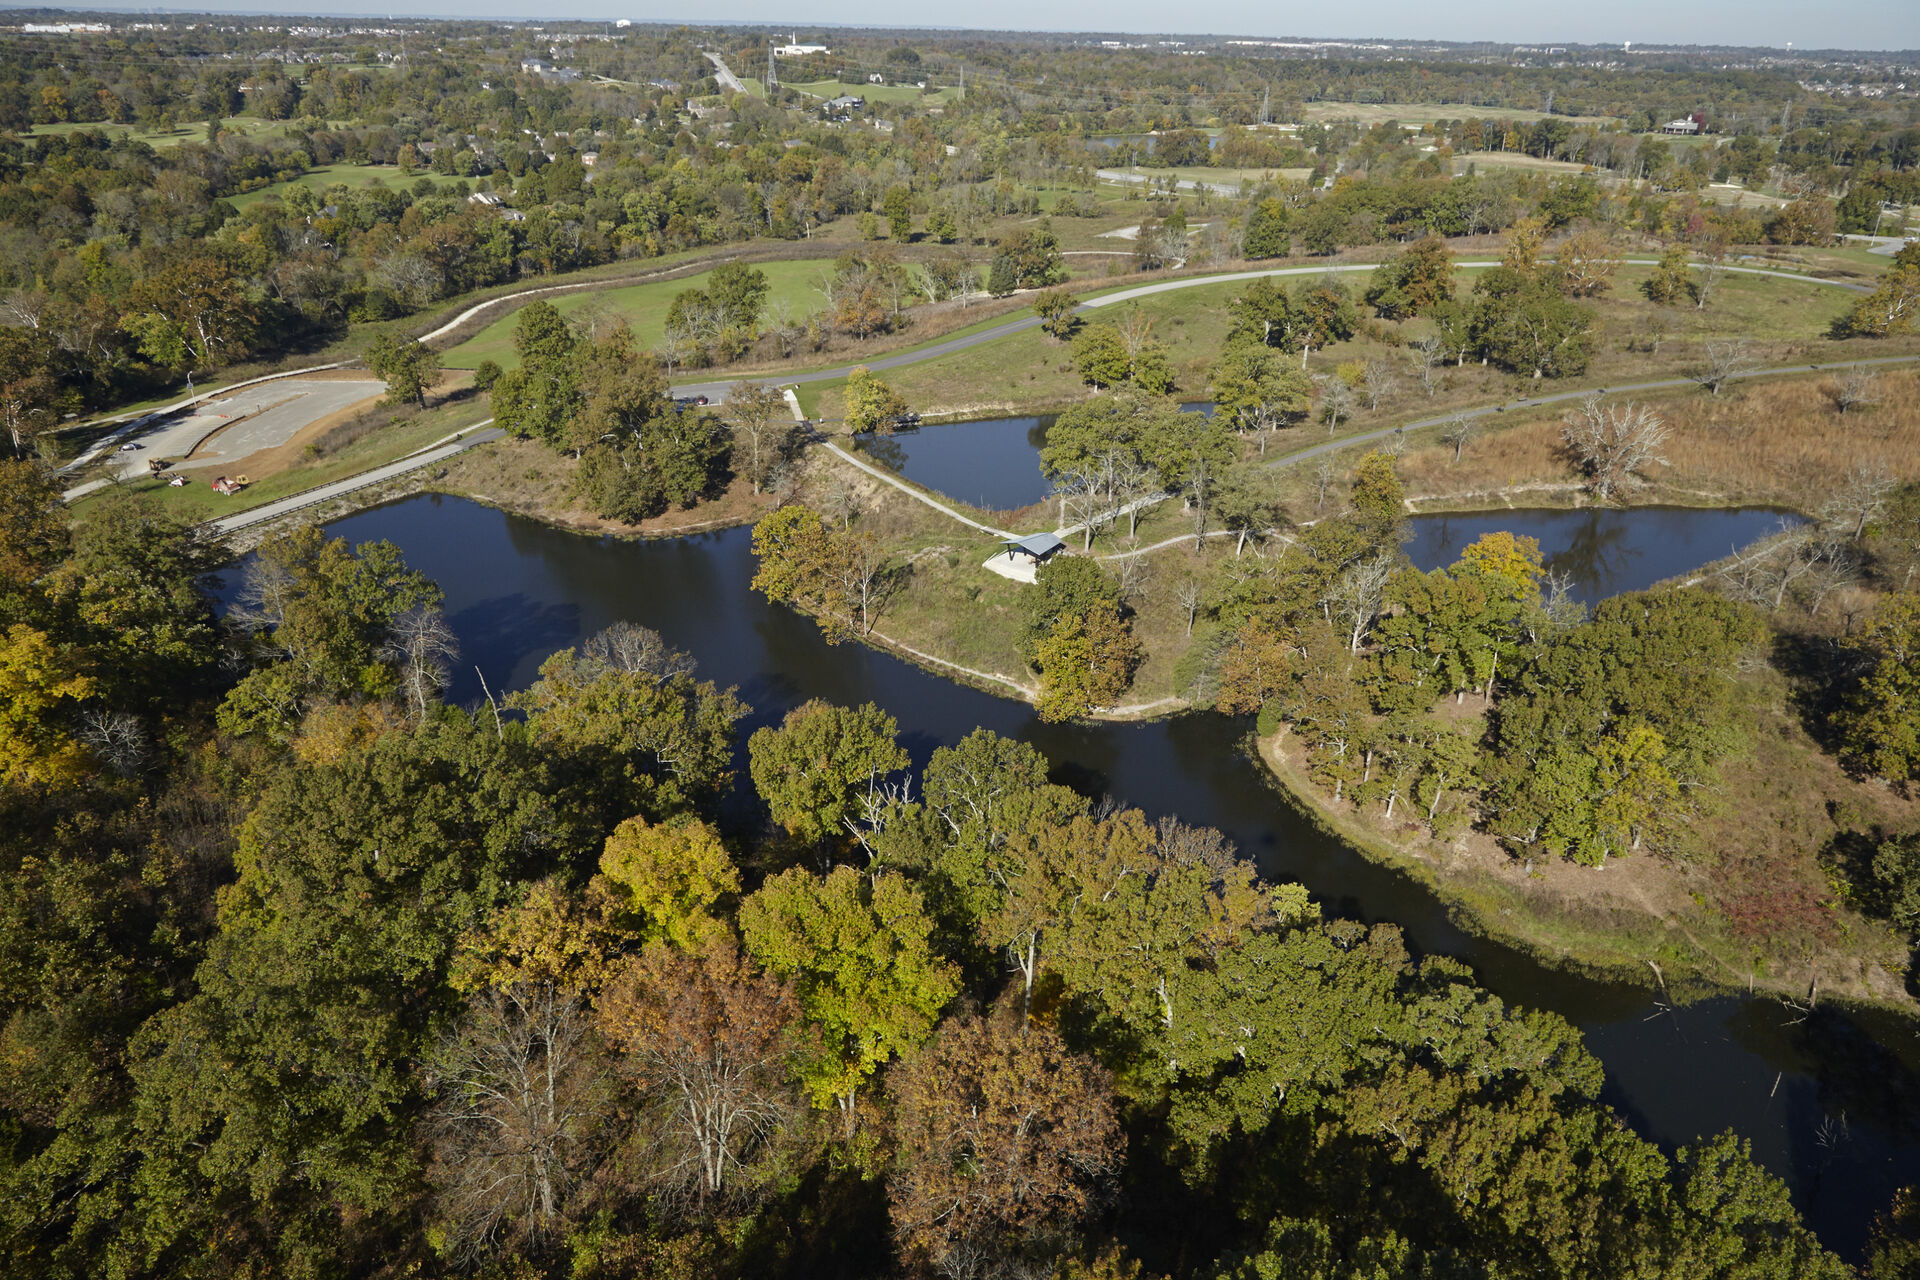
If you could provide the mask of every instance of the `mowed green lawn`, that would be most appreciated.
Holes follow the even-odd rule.
[[[379,182],[392,189],[406,191],[424,177],[437,188],[451,187],[458,179],[417,168],[412,175],[404,175],[396,165],[373,165],[331,164],[314,167],[295,179],[262,187],[230,198],[232,204],[242,209],[271,197],[283,198],[295,186],[304,186],[319,192],[332,185],[343,184],[355,188],[364,188]]]
[[[674,297],[685,290],[703,288],[711,272],[703,272],[679,279],[561,295],[550,300],[561,313],[569,316],[592,304],[626,317],[640,345],[651,349],[663,339],[667,313]],[[768,307],[785,302],[797,318],[823,305],[823,299],[813,286],[818,276],[831,269],[831,262],[818,260],[764,262],[752,264],[767,276],[770,286]],[[515,307],[472,338],[444,354],[446,367],[472,369],[489,358],[507,369],[518,362],[511,340],[520,309]]]

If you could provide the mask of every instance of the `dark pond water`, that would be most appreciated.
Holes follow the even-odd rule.
[[[1298,817],[1239,748],[1245,724],[1206,712],[1155,724],[1072,726],[1041,725],[1027,705],[957,686],[859,645],[826,646],[812,622],[751,593],[752,562],[745,528],[651,544],[575,536],[460,499],[423,495],[344,519],[328,528],[354,541],[389,539],[446,590],[446,611],[464,646],[452,700],[479,700],[478,667],[495,691],[527,685],[543,657],[623,618],[650,626],[698,658],[702,675],[736,687],[754,710],[740,737],[812,696],[847,704],[871,700],[895,716],[916,763],[979,726],[1030,741],[1053,762],[1055,777],[1092,794],[1109,793],[1154,815],[1171,813],[1225,830],[1271,877],[1305,883],[1333,914],[1399,923],[1416,950],[1454,954],[1474,965],[1485,984],[1510,1002],[1556,1010],[1581,1027],[1609,1073],[1605,1099],[1644,1134],[1670,1148],[1730,1128],[1751,1140],[1757,1156],[1790,1183],[1798,1205],[1829,1244],[1857,1257],[1872,1215],[1887,1204],[1896,1187],[1920,1179],[1920,1059],[1912,1027],[1826,1011],[1804,1022],[1771,1000],[1718,999],[1666,1012],[1642,989],[1551,970],[1506,948],[1465,935],[1421,887],[1321,836]]]
[[[1046,432],[1057,415],[988,419],[923,426],[886,435],[859,434],[859,448],[876,462],[913,482],[982,509],[1012,511],[1037,503],[1052,493],[1052,484],[1039,471],[1039,452],[1045,446]],[[1182,410],[1212,416],[1215,406],[1211,401],[1182,404]]]
[[[1409,522],[1411,537],[1403,549],[1418,569],[1428,570],[1453,563],[1464,548],[1486,533],[1504,531],[1537,538],[1547,567],[1570,576],[1573,595],[1588,605],[1621,592],[1640,590],[1695,569],[1778,531],[1783,526],[1801,523],[1801,517],[1771,508],[1707,509],[1664,507],[1638,507],[1629,509],[1523,510],[1413,517]]]

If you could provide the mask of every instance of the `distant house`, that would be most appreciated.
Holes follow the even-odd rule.
[[[831,51],[827,46],[815,44],[803,44],[795,42],[791,42],[787,44],[775,46],[773,51],[776,57],[802,57],[817,54],[826,54]]]
[[[825,110],[833,114],[844,115],[864,109],[865,101],[863,97],[850,95],[835,98],[828,101],[825,105]]]
[[[1671,121],[1662,126],[1661,132],[1665,134],[1693,136],[1701,134],[1704,130],[1704,117],[1697,112],[1685,117]]]
[[[581,74],[578,70],[570,68],[559,68],[541,58],[528,58],[521,61],[521,69],[524,73],[536,75],[545,80],[561,82],[570,82],[579,79]]]
[[[880,73],[869,73],[866,80],[871,84],[884,84],[885,80],[884,75]]]
[[[599,153],[590,151],[579,154],[579,159],[582,165],[590,168],[596,165],[599,157]]]
[[[486,207],[498,207],[504,203],[500,196],[491,192],[475,192],[468,196],[468,202],[474,204]]]

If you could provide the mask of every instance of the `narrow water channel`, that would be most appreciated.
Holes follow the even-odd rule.
[[[1723,998],[1666,1011],[1641,987],[1582,979],[1461,931],[1422,887],[1322,836],[1295,814],[1241,749],[1245,724],[1207,712],[1155,724],[1046,726],[1023,704],[958,686],[858,644],[826,646],[812,621],[754,595],[747,529],[634,544],[567,533],[461,499],[426,494],[345,518],[328,529],[355,542],[387,538],[446,591],[446,612],[463,645],[450,698],[468,704],[482,697],[476,667],[495,691],[528,685],[542,659],[619,619],[643,623],[698,658],[702,675],[737,688],[753,709],[740,738],[808,698],[876,703],[896,717],[915,764],[979,726],[1031,742],[1053,762],[1056,779],[1143,809],[1221,828],[1272,878],[1303,882],[1331,913],[1400,924],[1416,950],[1454,954],[1473,964],[1484,984],[1509,1001],[1554,1010],[1580,1026],[1608,1071],[1605,1098],[1641,1133],[1670,1148],[1731,1128],[1750,1140],[1759,1159],[1788,1182],[1801,1209],[1824,1240],[1848,1256],[1859,1257],[1870,1221],[1900,1185],[1920,1180],[1920,1055],[1913,1027],[1892,1017],[1853,1018],[1826,1010],[1806,1020],[1772,1000]]]

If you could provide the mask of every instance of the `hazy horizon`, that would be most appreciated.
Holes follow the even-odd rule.
[[[969,7],[967,24],[900,24],[898,7],[872,0],[844,0],[826,12],[817,4],[798,11],[781,3],[735,0],[726,14],[689,19],[683,13],[617,0],[586,0],[561,13],[532,14],[519,7],[525,0],[474,0],[456,12],[424,6],[402,8],[348,4],[320,7],[265,3],[156,7],[110,3],[61,7],[58,12],[144,14],[208,13],[232,16],[526,21],[632,21],[692,26],[745,24],[819,28],[832,26],[1059,33],[1232,36],[1337,41],[1419,40],[1529,44],[1713,45],[1757,48],[1876,52],[1920,51],[1920,12],[1910,0],[1865,0],[1841,13],[1783,0],[1677,8],[1644,0],[1554,14],[1516,0],[1480,4],[1450,16],[1403,0],[1365,0],[1343,7],[1343,32],[1304,32],[1295,13],[1235,0],[1209,10],[1204,27],[1169,28],[1163,7],[1137,0],[1067,0],[1042,10],[1010,0],[991,0]],[[42,6],[4,5],[10,12]]]

